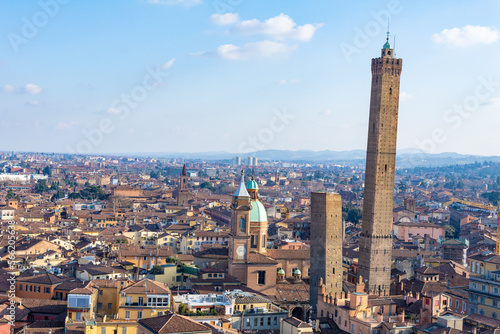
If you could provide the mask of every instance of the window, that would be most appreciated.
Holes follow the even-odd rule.
[[[97,309],[100,309],[98,310],[102,309],[102,303],[98,303],[97,305]]]
[[[75,315],[75,320],[77,321],[81,321],[81,312],[76,312]]]
[[[266,272],[264,271],[258,271],[258,284],[261,285],[265,285],[266,283],[265,284],[266,278]]]
[[[138,321],[140,319],[142,319],[142,311],[138,311],[137,313],[137,317]]]
[[[273,319],[273,324],[276,325],[277,325],[277,319],[276,315]]]
[[[479,313],[480,315],[484,315],[484,313],[485,313],[483,309],[480,309]]]
[[[492,318],[495,319],[497,319],[497,313],[493,312],[492,314]]]
[[[258,319],[256,318],[254,318],[254,326],[256,327],[258,324]]]
[[[23,285],[21,284],[19,284],[19,291],[22,291],[23,289]]]
[[[101,330],[101,334],[106,334],[106,327],[102,327]]]
[[[241,232],[247,231],[246,230],[246,222],[245,218],[240,218],[239,227]]]
[[[455,303],[455,308],[457,308],[458,310],[459,306],[459,302],[457,299]]]
[[[40,286],[34,286],[34,292],[39,293],[40,293]]]
[[[260,319],[260,326],[264,326],[264,319],[262,316]]]
[[[49,294],[50,292],[50,288],[48,287],[44,287],[44,293]]]
[[[483,304],[484,306],[485,302],[485,298],[484,297],[480,297],[480,304]]]
[[[493,300],[492,303],[493,307],[498,307],[498,301],[497,300]]]
[[[79,296],[71,295],[69,296],[68,297],[68,307],[85,308],[89,308],[89,296]]]
[[[466,302],[462,302],[462,309],[465,313],[467,305]]]
[[[125,320],[130,320],[130,311],[125,311]]]
[[[127,334],[127,327],[123,327],[122,330],[122,334]]]
[[[143,304],[143,297],[138,297],[138,302],[139,306],[142,306]]]
[[[98,292],[99,296],[102,296],[103,294],[103,290],[99,290]]]
[[[108,303],[108,309],[112,309],[112,303]]]
[[[269,317],[266,319],[268,320],[267,323],[268,326],[271,326],[271,318]]]
[[[148,297],[147,300],[147,306],[150,307],[168,307],[169,305],[169,297],[167,296],[163,297],[157,296],[159,297]]]

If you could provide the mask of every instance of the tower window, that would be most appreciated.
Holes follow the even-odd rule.
[[[392,88],[389,88],[389,94],[392,94]]]
[[[256,237],[257,236],[253,235],[251,237],[251,248],[257,248],[257,242]]]
[[[385,172],[387,172],[387,163],[385,166]]]
[[[245,218],[240,218],[239,225],[240,231],[244,232],[246,229],[246,222]]]
[[[389,54],[387,55],[391,55],[391,51],[386,52]]]

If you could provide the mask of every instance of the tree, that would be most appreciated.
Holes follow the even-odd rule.
[[[16,197],[16,194],[14,193],[12,189],[9,189],[6,196],[6,199],[11,199]]]
[[[130,208],[131,206],[131,201],[127,198],[123,196],[111,196],[109,201],[113,209],[113,211],[116,215],[116,209],[121,208]]]
[[[38,180],[37,184],[35,185],[34,190],[36,193],[41,194],[45,192],[49,191],[49,188],[46,182],[46,180]]]
[[[186,306],[185,304],[181,302],[179,305],[178,310],[181,315],[186,313]]]
[[[59,182],[57,181],[53,181],[55,182],[52,182],[50,189],[51,190],[56,190],[56,191],[60,189]]]
[[[454,226],[450,225],[444,225],[445,231],[445,237],[448,238],[454,238],[456,234],[456,230]]]
[[[49,167],[50,166],[46,166],[42,171],[43,175],[51,176],[49,175],[51,175],[51,171]]]
[[[489,192],[481,194],[481,198],[482,197],[490,201],[493,205],[497,205],[498,201],[500,201],[500,192]]]

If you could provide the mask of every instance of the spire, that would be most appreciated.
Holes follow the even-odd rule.
[[[389,26],[389,18],[388,20],[388,26],[387,33],[386,42],[383,46],[383,49],[392,49],[392,48],[389,42],[390,35]]]
[[[181,175],[183,176],[187,176],[186,166],[184,163],[183,169]]]
[[[233,195],[235,197],[250,197],[250,196],[246,188],[245,183],[244,175],[244,171],[242,169],[241,173],[241,177],[240,184],[238,188]]]

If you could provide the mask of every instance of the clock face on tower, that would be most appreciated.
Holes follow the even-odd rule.
[[[239,259],[242,259],[244,256],[246,252],[245,246],[241,245],[237,247],[236,252]]]

